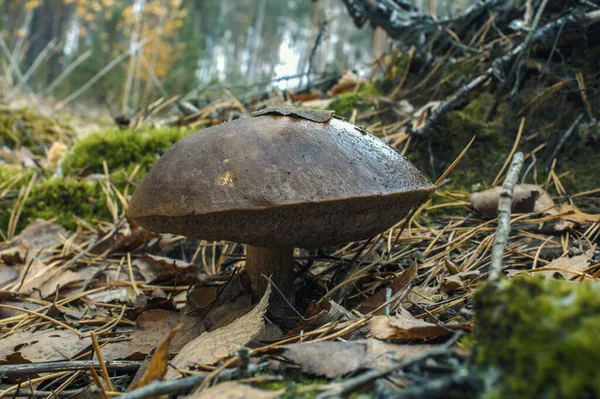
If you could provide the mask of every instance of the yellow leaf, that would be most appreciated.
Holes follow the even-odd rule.
[[[169,351],[169,345],[178,332],[182,328],[183,324],[180,324],[169,332],[168,336],[165,339],[158,347],[150,362],[149,366],[140,380],[133,386],[129,389],[136,389],[147,385],[156,380],[162,380],[164,377],[167,371]]]

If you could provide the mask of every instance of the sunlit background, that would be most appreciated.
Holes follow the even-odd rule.
[[[63,105],[68,105],[77,97],[79,106],[83,103],[101,106],[113,113],[126,112],[144,107],[158,98],[176,95],[191,97],[210,97],[211,92],[227,87],[237,94],[273,88],[290,89],[306,86],[311,79],[338,74],[351,68],[358,73],[379,53],[391,46],[384,32],[370,27],[356,28],[342,0],[127,0],[123,1],[105,0],[0,0],[1,53],[0,66],[3,72],[2,93],[9,87],[51,98]],[[427,13],[440,17],[445,17],[470,4],[472,0],[414,0],[413,4]]]

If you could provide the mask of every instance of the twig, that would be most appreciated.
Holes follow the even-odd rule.
[[[439,119],[452,109],[458,101],[459,101],[469,93],[482,84],[491,76],[492,70],[489,69],[481,75],[471,81],[460,89],[451,97],[443,103],[434,111],[421,128],[416,130],[408,129],[408,132],[415,135],[421,135],[435,125]]]
[[[522,152],[517,152],[514,156],[508,173],[504,181],[498,204],[498,224],[494,240],[491,257],[491,262],[489,272],[489,281],[496,281],[500,278],[502,270],[502,263],[505,249],[510,231],[510,223],[512,200],[513,191],[518,179],[519,174],[523,165],[523,161],[524,157]]]
[[[143,387],[119,396],[119,399],[141,399],[166,394],[174,394],[190,390],[206,379],[208,375],[196,375],[188,377],[182,378],[176,380],[164,381],[155,381]],[[219,378],[229,378],[237,375],[238,371],[237,369],[228,369],[223,371],[219,374]],[[250,373],[255,373],[264,369],[268,366],[267,362],[256,365],[250,365],[248,369]]]
[[[31,398],[33,394],[36,397],[46,397],[53,394],[53,391],[42,391],[34,390],[33,392],[29,391],[29,392],[18,389],[12,389],[14,390],[6,391],[6,395],[14,398],[17,397],[24,397]],[[78,394],[82,392],[85,388],[80,389],[66,390],[59,392],[65,397]]]
[[[549,170],[552,163],[557,156],[560,150],[572,135],[585,116],[585,112],[582,112],[571,125],[560,140],[554,149],[549,159],[546,166]]]
[[[81,360],[79,361],[39,362],[41,363],[22,364],[0,365],[0,376],[17,376],[21,375],[45,373],[51,372],[66,371],[87,370],[91,367],[99,367],[101,362],[94,360]],[[107,369],[128,371],[138,369],[142,363],[141,361],[105,361]]]
[[[311,85],[311,75],[313,70],[314,64],[314,59],[316,55],[317,50],[320,45],[322,41],[323,36],[327,28],[328,22],[326,18],[323,18],[320,24],[318,33],[317,35],[309,57],[309,62],[307,74],[307,84],[309,88]]]
[[[518,91],[518,87],[520,83],[520,68],[521,60],[525,54],[528,50],[532,40],[534,32],[537,27],[539,23],[544,10],[549,0],[542,0],[541,4],[540,4],[536,14],[529,32],[525,40],[521,46],[522,50],[518,54],[509,74],[509,79],[514,73],[516,77],[515,76],[514,85],[510,96],[515,96]],[[526,25],[529,21],[525,21]]]
[[[103,376],[110,391],[114,391],[114,387],[112,385],[104,359],[99,345],[97,339],[95,332],[90,333],[92,341],[94,350],[98,359]]]

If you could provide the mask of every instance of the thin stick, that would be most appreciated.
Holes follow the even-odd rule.
[[[114,388],[110,379],[106,365],[105,361],[104,361],[102,353],[98,343],[96,334],[92,331],[90,334],[91,336],[94,350],[98,359],[98,361],[107,385],[110,391],[114,391]]]
[[[41,363],[22,364],[0,365],[0,376],[15,376],[63,371],[68,371],[87,370],[91,367],[99,367],[101,362],[94,360],[82,360],[80,361],[39,362]],[[107,369],[128,371],[138,369],[142,363],[141,361],[105,361],[105,365]]]
[[[491,261],[489,272],[489,281],[496,281],[500,278],[502,270],[502,263],[505,249],[510,231],[510,225],[512,198],[514,188],[517,182],[523,163],[523,152],[517,152],[514,156],[508,173],[504,182],[498,205],[498,224],[493,246],[492,250]]]
[[[517,148],[521,138],[526,118],[524,116],[521,120],[521,121],[517,136],[514,143],[510,153],[506,160],[501,169],[492,183],[492,187],[497,185],[498,181],[499,181],[501,176],[505,169],[508,165],[509,159],[511,159]]]
[[[125,393],[125,394],[118,397],[121,399],[142,399],[157,396],[164,394],[173,394],[181,392],[188,391],[206,379],[209,375],[196,375],[188,377],[182,378],[176,380],[164,381],[156,381],[133,391]],[[251,374],[255,373],[267,367],[268,363],[265,362],[257,365],[250,365],[248,368]],[[227,369],[229,370],[224,370],[219,374],[219,378],[230,378],[239,372],[235,369]]]

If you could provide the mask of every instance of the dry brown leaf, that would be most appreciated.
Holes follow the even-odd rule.
[[[38,291],[43,299],[55,294],[58,287],[60,287],[60,292],[65,295],[68,293],[72,294],[82,290],[94,277],[99,269],[95,267],[83,267],[75,271],[69,270],[62,270],[55,274],[56,269],[46,265],[39,261],[35,260],[27,274],[24,284],[20,288],[19,292],[25,294],[34,290]],[[79,290],[73,290],[74,285],[78,286]],[[22,268],[22,274],[25,273],[26,268]]]
[[[423,320],[414,318],[408,311],[402,309],[400,314],[392,316],[377,316],[372,318],[369,322],[370,335],[379,339],[410,339],[431,338],[444,337],[452,334],[451,329],[467,329],[467,325],[456,325],[452,324],[442,327],[432,323],[429,323]]]
[[[156,380],[162,380],[166,374],[167,370],[169,355],[169,347],[171,342],[183,326],[183,324],[180,324],[169,332],[166,338],[161,342],[153,356],[143,376],[133,385],[128,389],[130,390],[139,388],[147,385]]]
[[[0,340],[0,362],[6,362],[10,360],[17,360],[17,363],[26,362],[37,362],[60,361],[70,360],[76,355],[91,346],[91,338],[81,338],[73,332],[68,330],[44,330],[35,332],[18,331],[5,338]]]
[[[16,298],[0,298],[0,303],[2,304],[24,309],[29,310],[34,310],[38,309],[43,306],[36,303],[24,302],[20,302],[12,299]],[[12,317],[24,315],[24,312],[11,309],[4,308],[0,308],[0,319]],[[0,291],[0,296],[4,296],[4,294],[10,294],[5,291]]]
[[[413,279],[417,272],[417,263],[413,262],[410,267],[403,271],[392,283],[390,287],[392,290],[392,295],[394,295],[405,288]],[[363,314],[367,314],[372,312],[386,302],[386,288],[380,288],[377,292],[362,303],[357,310]],[[385,307],[372,314],[377,315],[381,315],[385,313]]]
[[[518,184],[514,187],[512,202],[512,211],[516,213],[525,213],[538,212],[546,210],[546,214],[555,214],[558,212],[554,207],[554,202],[548,193],[541,186],[530,184]],[[477,193],[471,194],[471,203],[474,208],[478,210],[486,217],[495,217],[497,214],[498,202],[502,191],[502,187],[496,187]]]
[[[134,301],[136,296],[134,290],[130,287],[122,287],[118,288],[110,289],[88,295],[86,297],[95,302],[100,303],[110,303],[114,301],[125,303],[129,303]]]
[[[600,214],[588,214],[578,209],[575,205],[567,203],[563,203],[558,209],[558,213],[568,213],[565,215],[561,216],[559,220],[556,225],[556,231],[563,231],[571,228],[577,225],[600,222]]]
[[[267,308],[269,296],[271,292],[271,288],[269,284],[265,293],[259,302],[250,312],[239,318],[229,325],[213,331],[204,333],[183,347],[177,356],[172,360],[171,364],[178,369],[186,369],[196,364],[212,364],[218,360],[217,356],[225,354],[235,350],[240,346],[247,344],[260,334],[264,327],[264,314]],[[167,374],[167,379],[175,379],[180,377],[180,374],[170,369]]]
[[[158,235],[148,230],[144,229],[131,219],[127,219],[120,227],[116,234],[113,235],[109,238],[97,244],[91,251],[92,253],[99,254],[103,253],[107,251],[112,252],[130,252],[145,245],[149,241]]]
[[[0,289],[1,289],[17,279],[19,272],[13,267],[8,266],[0,264]]]
[[[331,300],[320,305],[315,300],[310,304],[304,317],[294,328],[288,335],[292,336],[300,334],[303,331],[310,331],[318,328],[327,323],[338,321],[343,321],[354,320],[358,318],[342,306]]]
[[[44,254],[44,250],[50,249],[62,243],[61,237],[66,237],[68,232],[61,226],[47,221],[43,219],[36,219],[28,224],[21,232],[15,241],[18,243],[20,255],[22,259],[25,259],[25,253],[35,254],[38,258],[42,258]]]
[[[168,280],[177,279],[178,284],[187,284],[197,282],[200,274],[198,267],[194,264],[159,256],[144,254],[140,258],[136,258],[132,263],[133,266],[137,267],[140,273],[143,277],[146,283],[153,284],[163,282]]]
[[[346,71],[338,81],[328,92],[328,94],[333,96],[347,92],[356,90],[357,85],[361,85],[362,80],[355,74],[351,71]]]
[[[595,253],[596,247],[595,245],[583,254],[569,258],[564,257],[555,259],[551,262],[540,269],[550,268],[557,268],[575,271],[576,272],[582,272],[590,266],[589,264]],[[543,274],[548,278],[552,278],[555,274],[559,274],[564,278],[568,279],[579,275],[579,273],[571,273],[555,270],[548,270]]]
[[[285,391],[284,389],[275,391],[269,391],[261,390],[236,382],[231,381],[229,382],[224,382],[204,390],[199,393],[186,396],[187,399],[275,399],[280,397]]]
[[[381,370],[392,366],[406,356],[413,356],[421,352],[431,349],[432,345],[399,345],[387,343],[374,339],[342,342],[334,341],[300,343],[286,346],[282,355],[302,367],[302,371],[309,374],[334,378],[339,377],[363,369],[374,369]]]
[[[430,305],[439,301],[444,301],[447,297],[446,293],[440,293],[439,287],[423,287],[419,286],[413,288],[409,294],[402,303],[405,308],[410,308],[413,304],[420,305]]]
[[[103,348],[103,355],[106,360],[125,359],[142,359],[154,349],[158,347],[165,337],[175,328],[180,324],[184,324],[179,333],[170,343],[170,349],[171,353],[175,353],[179,351],[189,342],[196,338],[204,332],[204,326],[199,317],[158,309],[154,309],[146,312],[139,316],[130,340],[126,341],[110,343]]]

